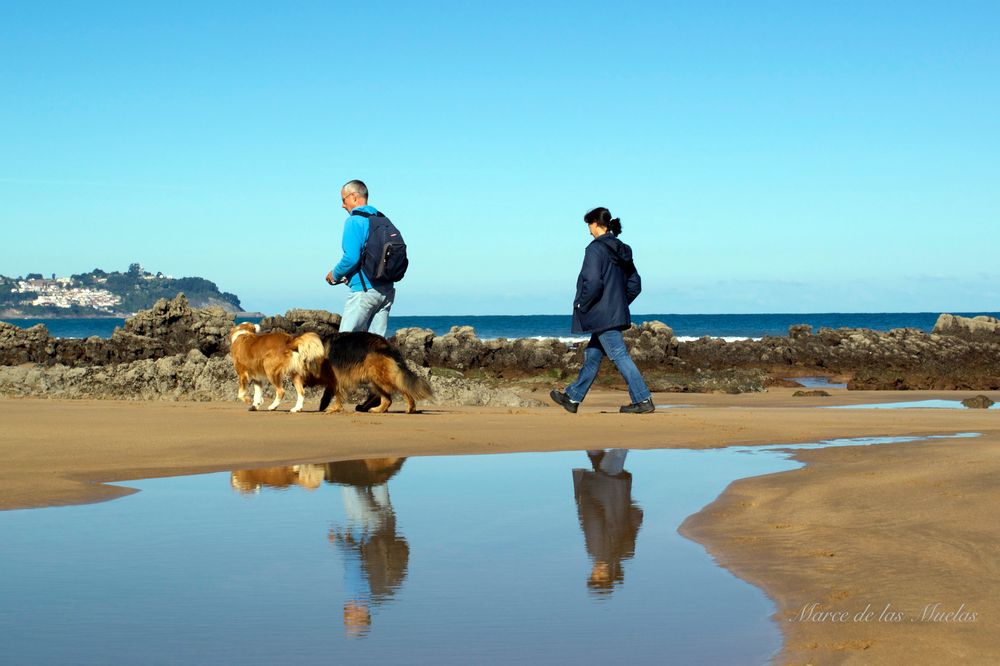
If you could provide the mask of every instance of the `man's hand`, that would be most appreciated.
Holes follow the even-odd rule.
[[[328,284],[333,285],[337,283],[334,281],[333,272],[331,271],[326,275],[325,279]]]

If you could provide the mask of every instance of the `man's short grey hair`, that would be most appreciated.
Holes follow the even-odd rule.
[[[354,179],[348,182],[343,186],[342,190],[345,194],[356,193],[361,198],[367,201],[368,197],[368,189],[363,181]]]

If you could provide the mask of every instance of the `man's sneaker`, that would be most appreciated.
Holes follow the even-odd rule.
[[[622,413],[630,413],[637,414],[650,413],[655,411],[655,407],[651,396],[644,401],[627,405],[621,406],[619,411]]]
[[[561,406],[567,411],[571,413],[576,413],[578,408],[579,403],[573,401],[563,392],[554,389],[549,393],[552,400]]]

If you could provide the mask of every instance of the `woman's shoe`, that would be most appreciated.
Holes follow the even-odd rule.
[[[555,389],[549,392],[551,399],[558,404],[571,413],[576,413],[578,408],[579,403],[573,401],[564,393]]]
[[[636,414],[651,413],[655,411],[655,406],[651,397],[639,403],[634,403],[627,405],[621,406],[619,411],[622,413],[631,413]]]

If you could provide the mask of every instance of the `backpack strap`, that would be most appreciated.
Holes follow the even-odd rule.
[[[364,262],[364,258],[367,247],[367,236],[362,246],[359,257],[359,262],[357,268],[357,272],[364,292],[367,292],[368,288],[365,283],[364,274],[362,269],[362,265]],[[372,217],[376,217],[378,214],[369,213],[365,211],[357,210],[352,210],[350,213],[351,216],[358,215],[370,220]]]
[[[367,247],[367,236],[361,249],[357,271],[363,290],[367,293],[368,287],[365,283],[364,274],[362,267]],[[358,215],[370,220],[375,217],[385,217],[381,212],[371,213],[355,209],[350,212],[350,216]]]

